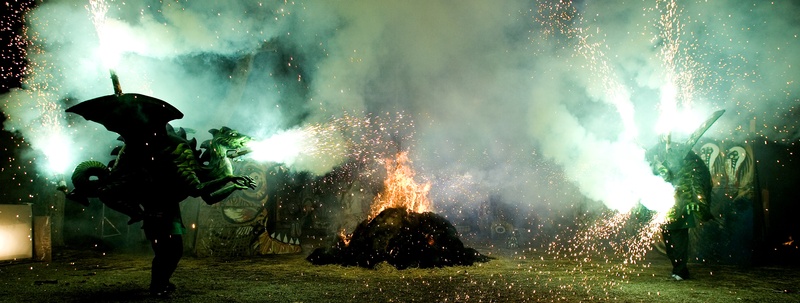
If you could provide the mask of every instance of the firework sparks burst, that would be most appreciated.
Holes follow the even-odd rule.
[[[584,229],[575,232],[574,236],[557,237],[548,247],[548,254],[557,259],[578,262],[570,271],[576,273],[575,287],[581,285],[587,289],[599,283],[580,278],[580,273],[605,264],[605,269],[611,276],[608,282],[600,283],[605,287],[611,287],[635,271],[631,266],[638,266],[659,238],[666,211],[673,203],[673,189],[668,183],[653,177],[649,170],[640,167],[631,169],[622,169],[627,177],[636,176],[628,183],[641,190],[632,190],[631,195],[618,196],[613,201],[636,199],[651,211],[649,218],[642,222],[641,216],[633,216],[634,208],[627,212],[625,208],[609,206],[613,211],[590,223],[584,225]],[[692,112],[691,106],[700,93],[696,83],[701,82],[708,72],[692,58],[686,46],[684,26],[680,21],[682,10],[674,0],[657,1],[655,8],[645,10],[659,13],[659,18],[651,25],[657,30],[653,39],[659,47],[658,57],[665,72],[660,89],[659,112],[655,127],[660,134],[678,131],[689,133],[702,122],[703,114]],[[627,149],[637,144],[627,144],[635,141],[638,134],[634,120],[633,106],[626,88],[617,78],[605,52],[608,46],[602,39],[602,29],[585,21],[580,12],[570,0],[541,3],[538,10],[542,18],[537,20],[546,29],[544,35],[556,43],[566,43],[573,48],[572,56],[585,59],[583,66],[594,76],[600,79],[597,91],[600,99],[614,107],[621,118],[623,130],[615,143],[623,142]],[[625,168],[634,157],[632,153],[622,161],[613,161],[612,166]],[[607,188],[618,188],[627,186],[608,184]]]
[[[290,166],[294,164],[297,159],[303,157],[309,157],[318,158],[330,155],[339,151],[342,143],[338,135],[339,133],[333,125],[315,124],[279,132],[265,139],[250,142],[248,146],[252,151],[251,157],[257,161],[273,162],[286,164]]]
[[[112,69],[117,66],[121,58],[122,52],[120,48],[124,43],[124,36],[117,32],[111,30],[106,16],[110,6],[103,0],[90,0],[86,8],[90,14],[90,18],[95,29],[99,42],[97,53],[105,67]]]
[[[646,254],[652,249],[653,245],[659,238],[662,227],[666,220],[666,212],[657,212],[645,225],[638,230],[638,234],[625,240],[622,245],[616,247],[619,255],[625,256],[624,264],[635,264],[644,259]]]
[[[628,277],[635,274],[650,265],[642,262],[660,238],[661,227],[665,219],[664,213],[647,212],[643,217],[641,213],[628,212],[624,213],[613,212],[605,214],[600,218],[591,222],[582,229],[575,232],[574,236],[556,237],[556,241],[552,242],[547,249],[547,254],[557,260],[568,260],[566,271],[574,275],[573,283],[564,287],[563,291],[582,292],[587,292],[599,287],[606,291],[625,283]],[[605,273],[598,278],[597,272]]]
[[[361,163],[359,173],[369,176],[375,172],[373,163],[379,162],[400,150],[400,144],[410,144],[413,136],[413,121],[409,121],[403,113],[396,113],[393,117],[368,114],[362,115],[351,115],[347,114],[324,123],[317,123],[277,132],[264,139],[251,141],[247,146],[251,150],[250,157],[257,161],[281,163],[290,166],[298,166],[299,170],[310,169],[306,165],[312,162],[320,169],[311,169],[312,172],[327,173],[331,168],[351,162]]]
[[[696,84],[702,76],[708,74],[702,65],[695,61],[684,46],[686,37],[684,25],[681,21],[682,10],[674,0],[657,1],[655,9],[659,9],[662,13],[655,27],[659,29],[656,39],[662,43],[658,54],[665,72],[663,85],[660,89],[661,95],[659,102],[659,117],[656,123],[656,130],[663,135],[674,131],[679,131],[683,133],[691,133],[693,125],[699,125],[703,118],[701,114],[691,109],[700,88]]]
[[[14,97],[5,99],[5,107],[12,110],[3,111],[12,125],[11,130],[20,131],[15,127],[22,127],[26,133],[26,140],[32,143],[32,147],[42,153],[45,161],[44,169],[50,174],[59,175],[65,173],[74,156],[69,153],[70,141],[67,137],[62,106],[58,101],[58,86],[53,85],[55,77],[49,70],[55,70],[55,63],[47,61],[32,61],[18,71],[19,74],[7,75],[11,78],[21,78],[21,86],[26,89],[13,90]],[[46,42],[36,33],[29,32],[27,27],[23,27],[22,34],[14,38],[11,45],[20,49],[20,54],[25,57],[34,56],[47,56],[42,46]],[[26,6],[16,12],[24,16],[29,12]],[[18,111],[28,111],[32,114],[18,115],[13,115]],[[34,18],[26,21],[35,23],[39,21]]]
[[[573,95],[585,94],[593,102],[598,101],[616,113],[615,120],[608,123],[619,127],[608,134],[594,135],[591,122],[581,116],[581,111],[568,108],[564,109],[542,105],[553,99],[547,94],[538,95],[530,112],[536,112],[533,120],[543,121],[543,134],[526,134],[537,144],[536,149],[548,158],[558,158],[552,162],[563,166],[563,180],[572,181],[588,199],[605,203],[608,208],[616,211],[612,215],[604,216],[572,237],[561,237],[568,240],[566,244],[554,242],[549,249],[551,253],[561,259],[580,261],[582,265],[591,260],[621,260],[622,264],[613,268],[622,271],[632,264],[639,264],[658,234],[664,211],[674,203],[672,186],[652,174],[644,159],[638,140],[647,140],[637,137],[645,129],[637,129],[637,122],[642,123],[654,122],[655,131],[663,133],[690,131],[679,127],[695,127],[706,115],[696,109],[705,98],[708,91],[717,89],[711,83],[714,69],[724,73],[729,60],[723,58],[719,60],[702,52],[703,38],[692,29],[692,22],[707,22],[705,16],[701,17],[691,9],[698,4],[688,3],[683,8],[674,0],[657,0],[651,3],[645,3],[643,9],[628,17],[635,20],[637,15],[646,15],[649,20],[642,22],[628,22],[629,37],[640,35],[653,44],[643,43],[652,50],[652,57],[643,60],[647,73],[652,66],[656,85],[647,88],[648,92],[658,92],[648,105],[656,105],[653,117],[657,118],[638,117],[634,111],[632,94],[637,93],[635,88],[626,85],[633,81],[617,74],[621,69],[634,67],[619,67],[635,60],[617,59],[631,54],[613,52],[618,45],[607,41],[620,24],[601,19],[608,17],[582,12],[623,12],[613,9],[596,10],[590,2],[563,0],[536,1],[539,17],[535,19],[554,50],[554,58],[565,59],[565,64],[557,66],[579,75],[568,80],[576,82],[578,88],[570,87],[570,91],[586,89]],[[398,129],[414,124],[403,121],[403,114],[397,114],[398,118],[385,119],[368,115],[347,116],[319,124],[307,124],[272,134],[265,139],[251,142],[249,146],[252,150],[250,157],[259,161],[283,163],[301,170],[309,168],[309,161],[323,166],[313,172],[328,172],[335,167],[334,173],[354,173],[379,183],[385,171],[384,189],[374,201],[370,219],[381,210],[399,203],[410,209],[417,209],[418,204],[431,206],[427,196],[431,187],[429,183],[416,183],[408,156],[409,146],[400,146],[412,141],[407,138],[410,133]],[[29,119],[14,111],[9,116],[10,124],[17,125],[25,124],[26,140],[35,141],[34,147],[45,152],[52,171],[62,171],[70,160],[64,152],[69,142],[65,129],[62,104],[64,99],[81,95],[68,90],[55,78],[70,72],[56,62],[51,54],[44,53],[40,46],[48,44],[34,32],[26,40],[20,39],[31,59],[30,65],[25,67],[25,90],[20,91],[26,98],[12,98],[23,101],[16,104],[6,104],[6,108],[29,107],[36,112],[36,119]],[[113,69],[120,59],[125,60],[148,56],[142,50],[154,50],[165,45],[164,52],[149,52],[154,62],[157,57],[174,58],[163,54],[175,55],[198,54],[194,52],[177,50],[176,46],[191,41],[180,39],[166,39],[155,30],[144,31],[153,27],[126,24],[124,16],[116,17],[117,7],[109,9],[109,5],[121,4],[112,1],[96,0],[87,0],[86,10],[97,34],[96,45],[89,45],[91,58],[101,58],[105,68]],[[471,205],[464,200],[476,201],[485,200],[488,191],[480,187],[500,187],[493,184],[485,186],[487,178],[479,174],[457,173],[447,176],[451,171],[443,169],[435,182],[439,185],[446,179],[448,195],[434,198],[439,209],[449,209],[441,204],[443,200],[450,200],[452,204]],[[248,28],[240,25],[248,22],[246,14],[229,14],[241,19],[224,25],[232,25],[227,33],[211,31],[216,39],[202,40],[203,47],[197,47],[202,55],[229,57],[228,53],[218,52],[218,46],[232,44],[223,37],[246,33]],[[199,27],[181,27],[165,12],[181,12],[180,16],[189,19],[206,6],[174,5],[163,5],[159,18],[154,24],[169,31],[184,34],[180,29],[188,29],[197,33]],[[657,213],[653,219],[638,227],[636,233],[628,230],[631,214],[625,211],[636,203],[641,203]],[[317,80],[309,89],[318,91],[320,87],[335,87],[331,91],[347,92],[322,81],[329,78],[342,79],[349,78],[340,73],[330,77],[326,74],[315,74],[308,69],[309,77],[297,73],[298,83],[308,78]],[[282,7],[272,8],[271,19],[291,21],[293,16],[299,15],[305,18],[305,9],[291,10],[288,1]],[[319,47],[325,58],[337,57],[336,40],[324,40],[320,38]],[[371,58],[362,54],[370,54],[370,50],[358,48],[358,55],[350,56],[350,68],[367,65]],[[252,26],[248,41],[272,41],[272,35]],[[783,90],[774,90],[794,98],[792,84],[796,82],[791,77]],[[313,57],[300,51],[304,47],[298,47],[298,56],[293,56],[289,66],[295,67],[295,58]],[[754,106],[746,101],[741,101],[742,112],[753,111]],[[558,147],[550,149],[554,142],[545,142],[544,136],[554,134]],[[544,174],[530,174],[517,179],[542,179]],[[353,44],[352,54],[359,45],[355,44],[357,38],[342,44],[349,48]],[[796,137],[793,125],[788,129],[784,128],[781,133]],[[287,29],[285,39],[302,36]],[[250,47],[238,47],[235,54],[248,53]],[[363,90],[353,85],[353,91],[380,91],[367,87]],[[221,13],[212,18],[223,19],[228,11],[220,9]],[[349,70],[336,65],[330,65],[329,70]],[[732,85],[734,90],[747,90],[746,85],[736,86]],[[531,78],[548,78],[537,71]],[[389,76],[391,65],[380,70]],[[733,54],[747,62],[745,53]],[[510,150],[517,148],[515,144],[501,147]],[[708,35],[720,34],[707,27]],[[257,9],[251,6],[249,12],[256,16]],[[710,52],[723,48],[713,46],[708,48]],[[567,125],[559,129],[562,133],[554,131],[557,125]],[[729,75],[736,76],[737,71],[728,69]],[[138,30],[153,36],[144,38]],[[162,37],[161,43],[154,43],[155,37]],[[777,54],[783,54],[773,50],[775,57],[786,57]],[[266,24],[265,19],[259,19],[258,24]],[[574,124],[564,123],[574,117]],[[747,69],[747,64],[741,64],[738,68]],[[729,47],[726,51],[735,53],[735,49]],[[796,110],[796,106],[790,105],[789,111]],[[765,123],[763,129],[774,128]],[[398,101],[407,96],[398,94]],[[537,47],[536,52],[548,52]],[[342,87],[350,89],[342,80]],[[369,106],[351,108],[377,108]],[[315,97],[317,101],[327,96]],[[535,123],[526,121],[524,126]],[[515,50],[511,46],[504,51]],[[502,140],[493,142],[502,145]],[[148,15],[144,9],[141,15]],[[651,56],[645,49],[645,56]],[[552,83],[545,80],[540,83]],[[337,108],[349,108],[343,105]],[[655,63],[650,66],[650,59]],[[434,195],[441,194],[434,190]],[[360,81],[365,79],[353,77]],[[197,19],[208,21],[212,19]],[[351,37],[356,35],[341,35]],[[319,63],[325,63],[321,58]]]
[[[615,237],[619,236],[619,232],[623,228],[630,217],[630,213],[616,213],[606,214],[604,218],[601,218],[589,225],[586,229],[578,231],[572,238],[563,243],[554,242],[550,243],[548,250],[549,254],[560,259],[566,259],[581,262],[589,262],[595,257],[600,256],[607,260],[610,256],[608,255],[609,251],[605,251],[605,245],[609,244]]]

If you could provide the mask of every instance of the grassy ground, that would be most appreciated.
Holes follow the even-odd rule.
[[[398,270],[384,263],[374,270],[352,267],[310,265],[304,258],[310,251],[298,255],[264,256],[230,259],[184,257],[173,279],[179,290],[167,299],[150,298],[146,290],[149,280],[150,254],[104,253],[97,251],[57,251],[54,260],[48,263],[27,261],[7,262],[0,265],[0,300],[4,302],[237,302],[642,302],[800,302],[800,273],[797,269],[757,267],[745,268],[702,263],[690,264],[694,279],[679,282],[668,280],[670,265],[666,258],[654,252],[637,265],[625,265],[620,262],[603,260],[578,262],[552,259],[536,251],[518,252],[476,248],[496,258],[490,262],[468,267]]]

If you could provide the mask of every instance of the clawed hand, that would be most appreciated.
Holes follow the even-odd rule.
[[[691,214],[693,211],[698,212],[700,211],[700,207],[698,203],[688,203],[686,206],[686,208],[687,214]]]
[[[237,176],[239,177],[235,177],[232,181],[234,185],[241,189],[245,189],[247,188],[254,189],[256,188],[256,184],[252,177],[246,176]]]

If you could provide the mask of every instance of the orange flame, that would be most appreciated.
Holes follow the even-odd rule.
[[[423,212],[431,210],[431,203],[428,197],[428,193],[431,187],[430,182],[419,184],[414,180],[415,171],[409,166],[411,162],[408,157],[408,152],[401,152],[397,154],[395,159],[386,159],[385,164],[387,176],[384,182],[384,187],[383,192],[379,193],[373,201],[368,219],[369,221],[376,216],[382,211],[388,208],[404,207],[410,212]]]
[[[344,229],[341,229],[339,233],[339,236],[345,246],[349,246],[350,241],[352,236],[352,234],[347,234]]]

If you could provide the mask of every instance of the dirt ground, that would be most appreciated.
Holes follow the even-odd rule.
[[[170,298],[153,298],[147,293],[151,253],[104,252],[99,249],[72,250],[57,249],[51,262],[23,260],[0,262],[0,302],[329,302],[800,302],[800,272],[797,268],[775,267],[742,267],[701,263],[690,263],[693,279],[678,282],[667,279],[670,269],[669,260],[653,251],[642,261],[629,265],[616,261],[597,260],[575,261],[556,260],[534,250],[514,251],[474,247],[496,259],[489,262],[467,267],[398,270],[386,264],[370,269],[332,265],[314,266],[304,259],[312,250],[307,248],[302,254],[245,257],[234,259],[184,257],[172,280],[179,288]]]

